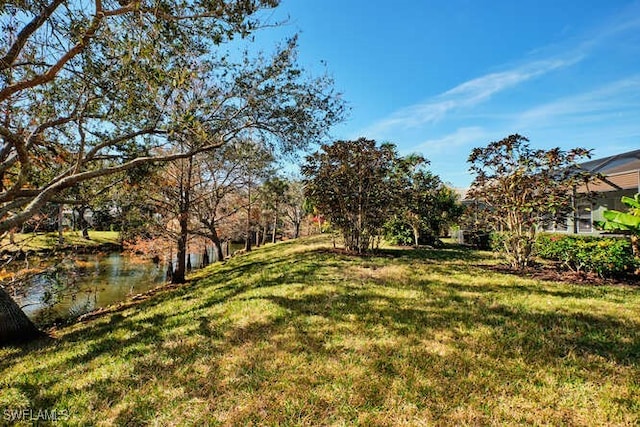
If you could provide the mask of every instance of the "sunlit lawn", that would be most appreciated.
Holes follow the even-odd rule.
[[[464,250],[388,250],[378,256],[359,258],[331,252],[329,242],[319,237],[269,246],[198,273],[198,280],[176,290],[164,292],[136,306],[57,332],[55,341],[22,348],[0,349],[0,417],[4,408],[67,409],[70,415],[69,423],[87,425],[238,425],[255,424],[300,425],[540,424],[557,425],[632,425],[640,423],[640,293],[637,288],[572,285],[536,281],[492,271],[481,265],[494,262],[487,254]]]
[[[58,232],[50,232],[48,233],[15,233],[14,238],[15,244],[11,244],[8,235],[0,242],[0,250],[11,252],[19,250],[27,251],[31,250],[35,251],[54,248],[58,245]],[[89,231],[89,240],[84,238],[81,231],[68,231],[63,233],[64,245],[70,247],[95,247],[106,244],[119,244],[120,239],[119,232],[107,231]]]

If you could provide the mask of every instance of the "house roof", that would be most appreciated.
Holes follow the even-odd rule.
[[[640,192],[640,149],[582,163],[578,165],[579,168],[595,174],[599,174],[604,178],[597,181],[588,187],[592,191],[603,192],[621,190],[634,190]]]
[[[603,179],[598,179],[587,187],[581,186],[577,188],[578,193],[583,193],[591,191],[598,192],[605,192],[623,190],[631,190],[640,193],[640,149],[598,159],[591,160],[577,165],[579,169],[600,175]],[[469,200],[467,197],[468,188],[466,189],[455,189],[459,193],[463,201]]]
[[[595,173],[600,173],[606,175],[624,172],[635,171],[640,170],[640,149],[636,150],[586,162],[579,164],[579,167],[584,170]]]

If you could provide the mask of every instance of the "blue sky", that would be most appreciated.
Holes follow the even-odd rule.
[[[260,35],[275,39],[285,34],[300,33],[300,63],[313,73],[328,71],[351,108],[349,119],[332,131],[335,139],[353,139],[361,136],[395,143],[402,154],[420,152],[430,159],[432,169],[446,181],[457,187],[467,187],[471,181],[466,160],[471,149],[514,133],[525,134],[536,148],[560,147],[567,149],[579,146],[594,149],[594,158],[640,148],[640,1],[542,0],[505,1],[453,0],[442,1],[284,0],[272,18],[290,17],[285,27]]]

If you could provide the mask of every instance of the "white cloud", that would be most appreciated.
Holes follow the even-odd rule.
[[[486,140],[492,136],[491,132],[481,127],[474,126],[470,127],[463,127],[455,130],[454,132],[439,138],[431,139],[425,141],[419,144],[414,150],[426,151],[428,153],[432,153],[450,150],[463,147],[467,147],[471,145],[481,145],[487,142]]]
[[[393,130],[404,130],[439,121],[449,113],[460,109],[472,107],[485,101],[495,94],[517,86],[522,83],[555,70],[570,66],[581,60],[582,56],[574,56],[563,59],[553,59],[533,62],[505,71],[488,74],[463,83],[443,93],[438,95],[423,103],[401,109],[389,117],[375,123],[364,133],[376,137],[389,134]]]
[[[562,54],[542,60],[536,60],[502,71],[484,75],[460,84],[452,89],[430,98],[422,103],[405,107],[374,123],[359,134],[370,135],[375,138],[382,138],[387,137],[397,132],[419,127],[445,119],[450,114],[479,105],[488,100],[494,95],[516,87],[526,82],[554,71],[569,67],[581,61],[592,54],[594,50],[606,46],[612,39],[622,37],[629,32],[635,30],[640,27],[640,19],[636,12],[640,10],[640,2],[638,2],[594,32],[585,40],[565,50]]]
[[[636,95],[640,89],[640,74],[609,83],[594,90],[564,98],[529,109],[517,115],[514,119],[514,128],[520,129],[553,125],[566,124],[566,120],[576,120],[584,122],[593,121],[594,115],[601,120],[606,119],[609,114],[618,115],[627,110],[640,108],[640,101]]]

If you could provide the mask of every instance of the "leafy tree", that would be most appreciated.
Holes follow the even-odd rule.
[[[284,209],[285,214],[293,230],[292,236],[295,240],[300,236],[302,223],[306,215],[307,211],[305,208],[306,200],[304,192],[304,184],[300,181],[291,179],[290,178],[286,196],[284,200],[285,204]]]
[[[406,237],[407,226],[411,229],[413,236],[413,243],[416,247],[420,244],[435,244],[439,242],[438,238],[446,227],[461,215],[462,209],[453,190],[444,185],[438,176],[427,169],[428,161],[423,157],[415,154],[399,159],[395,178],[398,182],[399,196],[397,203],[400,211],[396,217],[387,227],[387,236],[399,243],[408,244]]]
[[[258,189],[261,183],[274,173],[272,168],[269,167],[275,159],[272,152],[259,141],[249,141],[247,147],[256,157],[253,158],[247,155],[242,158],[240,169],[242,174],[241,183],[241,188],[242,196],[244,200],[243,207],[246,211],[246,218],[244,234],[245,246],[244,250],[249,253],[252,249],[254,226],[256,222],[254,216],[259,214],[254,208],[259,199],[260,195]]]
[[[216,252],[216,259],[221,261],[225,258],[222,249],[222,239],[232,237],[221,232],[221,227],[248,205],[248,200],[240,200],[240,194],[253,179],[248,179],[248,175],[267,173],[273,160],[271,153],[259,144],[249,140],[237,140],[211,153],[204,154],[201,158],[199,170],[200,174],[194,200],[194,209],[195,217],[201,225],[194,232],[211,240],[214,244]]]
[[[286,199],[289,189],[289,182],[277,176],[267,180],[263,185],[265,198],[273,216],[272,231],[272,243],[276,243],[276,236],[280,213],[281,213],[282,205],[286,203]]]
[[[191,220],[193,192],[193,187],[196,174],[194,170],[199,166],[195,164],[195,156],[177,160],[167,166],[161,193],[162,198],[157,200],[165,221],[170,220],[164,224],[163,232],[171,234],[177,247],[176,256],[177,262],[171,276],[171,283],[184,283],[186,279],[189,233],[192,228]]]
[[[502,247],[512,267],[516,269],[522,269],[530,265],[537,227],[550,218],[564,218],[572,209],[572,189],[589,181],[591,177],[575,168],[577,161],[589,156],[589,151],[583,148],[576,148],[565,152],[556,147],[548,150],[530,148],[527,137],[515,134],[498,141],[489,143],[486,147],[473,149],[468,159],[470,170],[476,175],[467,197],[474,199],[482,210],[482,214],[491,224],[494,230],[503,232]]]
[[[51,0],[45,2],[0,2],[0,170],[0,232],[6,232],[26,222],[63,191],[99,177],[127,171],[145,164],[191,158],[253,132],[290,151],[324,135],[328,127],[342,116],[342,103],[333,91],[331,80],[325,77],[309,80],[296,64],[296,41],[295,37],[268,56],[248,52],[235,62],[223,46],[231,40],[244,38],[263,25],[260,11],[278,6],[278,0],[182,0],[178,1],[138,0],[79,2]],[[16,323],[12,333],[0,337],[0,342],[25,330]]]
[[[63,190],[100,176],[113,174],[147,162],[176,160],[218,147],[250,129],[276,138],[287,148],[298,147],[324,133],[329,125],[341,116],[341,104],[332,92],[329,78],[307,79],[296,64],[296,39],[292,39],[270,56],[247,54],[235,63],[221,46],[232,38],[247,35],[260,25],[257,11],[278,5],[276,0],[147,2],[138,0],[118,2],[72,3],[53,0],[48,4],[24,2],[1,5],[0,24],[4,30],[0,48],[0,106],[4,114],[0,131],[0,177],[5,186],[0,195],[0,231],[6,231],[29,219],[39,208]],[[185,152],[168,149],[177,134],[192,139]],[[105,168],[101,161],[106,158],[115,162]]]
[[[318,211],[326,216],[341,233],[347,249],[361,253],[371,248],[384,223],[394,211],[396,198],[395,183],[392,177],[398,156],[394,144],[377,145],[377,141],[361,138],[354,141],[337,141],[332,144],[323,144],[320,150],[307,157],[307,162],[302,168],[302,172],[305,177],[306,195]]]

